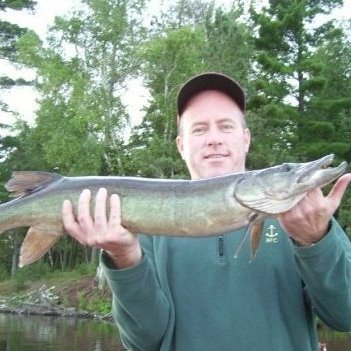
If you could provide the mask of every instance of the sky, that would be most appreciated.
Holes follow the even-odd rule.
[[[14,22],[23,27],[27,27],[33,30],[44,40],[48,29],[53,23],[55,16],[63,16],[69,14],[70,11],[79,4],[80,0],[37,0],[38,5],[36,7],[35,13],[16,12],[14,11],[0,12],[0,19],[5,21]],[[29,87],[17,87],[7,91],[0,92],[0,98],[8,104],[10,108],[18,113],[19,118],[24,119],[33,125],[35,118],[35,111],[38,107],[36,100],[39,97],[33,88]],[[149,96],[147,91],[137,79],[129,83],[127,91],[122,97],[123,104],[126,104],[129,114],[135,118],[131,121],[135,124],[141,120],[142,116],[141,110],[147,103]],[[27,79],[34,79],[35,75],[34,71],[14,66],[3,60],[0,60],[0,75],[5,74],[15,78],[23,77]],[[351,0],[344,0],[344,8],[334,10],[333,18],[351,18]],[[0,111],[0,123],[14,124],[15,118],[10,114]],[[155,14],[160,10],[162,2],[164,5],[168,1],[151,0],[150,11]],[[231,0],[215,0],[217,5],[230,5]]]

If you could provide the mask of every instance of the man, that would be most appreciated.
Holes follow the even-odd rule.
[[[206,238],[177,238],[136,235],[128,232],[120,223],[120,204],[118,195],[110,195],[110,214],[106,219],[107,194],[105,188],[98,191],[93,216],[90,212],[90,191],[85,190],[81,193],[77,220],[73,217],[71,204],[66,200],[62,209],[65,229],[82,244],[103,248],[102,262],[114,297],[113,310],[123,343],[130,350],[200,351],[233,350],[306,351],[317,350],[315,314],[331,327],[343,331],[351,331],[351,245],[346,235],[332,217],[351,178],[349,173],[338,180],[328,196],[324,197],[320,189],[313,190],[296,206],[277,220],[267,220],[264,225],[260,249],[254,260],[250,263],[248,250],[243,249],[238,259],[233,260],[233,253],[243,236],[245,229]],[[233,79],[218,73],[205,73],[189,80],[181,89],[178,98],[178,128],[177,147],[189,170],[192,179],[206,178],[245,170],[245,160],[250,144],[250,133],[245,122],[245,97],[242,89]]]

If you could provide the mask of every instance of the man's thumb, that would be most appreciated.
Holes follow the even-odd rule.
[[[329,193],[327,197],[334,205],[336,210],[337,208],[340,204],[342,198],[348,186],[351,181],[351,173],[348,173],[339,178]]]

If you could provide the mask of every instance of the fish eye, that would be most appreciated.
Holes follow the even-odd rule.
[[[283,171],[286,172],[290,172],[292,169],[291,164],[287,163],[285,163],[281,166],[283,167]]]

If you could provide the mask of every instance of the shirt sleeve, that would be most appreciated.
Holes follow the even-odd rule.
[[[133,267],[126,269],[116,269],[106,253],[102,252],[101,259],[102,266],[113,295],[112,309],[113,315],[119,328],[121,340],[125,347],[134,350],[155,350],[160,349],[162,339],[167,327],[169,318],[169,304],[159,285],[150,253],[148,250],[143,252],[143,257],[140,263]]]
[[[307,247],[295,247],[295,256],[297,265],[301,276],[305,284],[305,288],[312,304],[312,306],[319,318],[330,327],[336,330],[343,331],[351,331],[351,244],[349,239],[335,219],[332,219],[332,223],[329,231],[326,236],[313,246]]]

